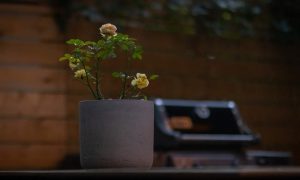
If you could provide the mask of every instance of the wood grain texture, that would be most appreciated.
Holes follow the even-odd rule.
[[[0,113],[1,117],[11,117],[46,118],[59,118],[57,119],[65,118],[66,113],[65,106],[65,94],[54,94],[40,93],[6,92],[0,92]]]
[[[60,40],[61,35],[60,34],[52,17],[35,16],[9,15],[1,15],[0,18],[0,32],[1,36],[11,37],[18,38],[36,40],[38,41],[43,40]]]
[[[18,119],[12,118],[0,118],[0,144],[16,144],[29,143],[36,144],[40,143],[59,144],[64,144],[67,140],[67,132],[66,130],[67,126],[66,122],[62,119],[39,119],[27,118],[29,119],[22,118]]]
[[[64,145],[49,145],[29,144],[17,144],[13,145],[0,145],[0,170],[13,169],[54,169],[63,158],[65,154],[65,149],[66,149]]]
[[[65,52],[65,45],[62,43],[49,43],[35,42],[16,40],[2,40],[0,43],[0,55],[1,53],[0,59],[1,65],[17,65],[30,66],[28,65],[37,66],[42,66],[51,67],[62,68],[61,64],[58,60],[60,56],[62,56]]]
[[[65,75],[66,71],[62,69],[57,69],[38,67],[33,67],[11,66],[0,66],[0,81],[2,82],[0,85],[0,90],[4,90],[27,91],[35,91],[58,92],[63,92],[65,89]]]

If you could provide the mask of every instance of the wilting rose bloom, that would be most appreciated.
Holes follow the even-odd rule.
[[[115,36],[117,33],[116,34],[117,28],[115,25],[108,23],[103,25],[98,29],[100,30],[100,34],[103,36]]]
[[[148,80],[146,75],[145,74],[137,73],[135,78],[131,81],[131,85],[140,89],[146,88],[149,84],[149,80]]]
[[[86,71],[84,69],[80,69],[80,70],[75,71],[74,76],[76,78],[84,79],[82,78],[86,77]]]

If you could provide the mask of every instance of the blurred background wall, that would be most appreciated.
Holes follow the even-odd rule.
[[[300,136],[299,132],[300,122],[300,93],[299,30],[299,24],[295,19],[300,7],[298,1],[255,1],[247,6],[253,10],[250,27],[250,21],[236,18],[245,15],[237,10],[239,6],[230,3],[235,1],[184,1],[158,1],[114,1],[106,4],[102,1],[76,1],[75,5],[70,1],[13,0],[0,2],[0,169],[46,169],[57,168],[66,155],[79,153],[78,130],[78,101],[91,98],[87,89],[74,79],[66,64],[57,61],[68,49],[64,42],[69,38],[82,38],[86,40],[94,40],[99,37],[98,27],[103,23],[110,22],[118,26],[118,31],[136,38],[144,48],[143,61],[135,64],[133,68],[141,72],[160,74],[159,80],[153,82],[146,92],[151,97],[202,100],[234,100],[239,107],[243,118],[252,131],[261,135],[262,142],[252,149],[278,150],[289,151],[293,153],[295,164],[300,165]],[[110,97],[115,97],[119,92],[119,81],[110,79],[103,84],[104,92]],[[107,73],[121,68],[125,65],[120,60],[104,64]],[[274,23],[271,16],[275,14],[281,18],[280,14],[288,18]],[[143,10],[141,15],[132,8]],[[144,8],[148,6],[153,8],[147,12]],[[215,16],[206,16],[211,10]],[[248,27],[249,32],[241,30]],[[210,4],[218,7],[217,11]],[[134,17],[142,17],[147,19],[139,19]],[[188,12],[197,12],[194,15]]]

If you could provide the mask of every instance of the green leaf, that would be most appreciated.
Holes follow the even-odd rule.
[[[102,47],[105,43],[104,40],[98,40],[100,41],[96,41],[98,42],[96,43],[98,47]]]
[[[143,95],[143,99],[145,100],[149,100],[148,99],[146,95]]]
[[[90,41],[85,41],[84,44],[86,45],[90,45],[95,46],[96,44],[96,42]]]
[[[113,71],[112,76],[116,78],[120,78],[124,75],[123,74],[122,72],[114,72]]]
[[[121,49],[125,51],[128,51],[129,49],[130,48],[126,45],[128,44],[120,44]]]
[[[90,66],[86,65],[85,68],[87,71],[87,72],[91,70],[92,68]]]
[[[141,60],[142,58],[142,53],[143,51],[141,47],[140,46],[136,46],[138,47],[135,47],[132,54],[132,58],[137,60]]]
[[[64,54],[63,56],[59,58],[59,61],[63,61],[68,60],[72,57],[70,54]]]
[[[150,80],[154,80],[158,78],[160,76],[156,75],[151,75],[150,78]]]
[[[64,57],[60,57],[59,60],[60,61],[64,61],[68,59],[67,57],[63,56]]]
[[[71,39],[65,42],[67,43],[67,44],[81,47],[85,45],[84,41],[83,41],[79,39]]]
[[[134,52],[132,55],[132,59],[141,60],[142,59],[142,55],[139,53]]]
[[[116,56],[116,54],[113,47],[107,49],[103,49],[103,50],[98,52],[96,56],[101,59],[115,58]]]

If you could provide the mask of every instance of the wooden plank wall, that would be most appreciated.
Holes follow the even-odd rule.
[[[259,133],[262,138],[262,145],[254,147],[258,149],[291,151],[294,155],[296,164],[300,164],[300,136],[297,132],[300,124],[300,108],[299,79],[300,69],[298,44],[285,44],[263,40],[246,39],[232,41],[200,35],[190,36],[149,31],[136,28],[123,28],[119,27],[119,31],[127,33],[136,38],[145,49],[143,62],[135,64],[132,68],[142,72],[151,72],[159,74],[160,78],[151,84],[146,93],[153,97],[205,100],[234,100],[238,105],[244,120],[254,132]],[[57,58],[66,51],[62,36],[53,20],[51,9],[45,5],[0,4],[0,155],[0,169],[34,169],[55,168],[66,154],[79,153],[78,132],[78,101],[91,98],[88,90],[75,80],[66,66],[57,62]],[[74,17],[70,21],[67,36],[93,40],[98,36],[98,24]],[[110,97],[115,97],[119,94],[118,80],[109,78],[103,83],[104,93]],[[108,62],[104,65],[105,73],[123,68],[125,62],[119,61]]]
[[[50,7],[40,4],[10,4],[1,3],[0,6],[0,155],[0,169],[41,169],[54,168],[59,161],[64,157],[66,150],[67,133],[66,128],[65,88],[65,71],[63,66],[57,62],[57,58],[65,52],[65,47],[62,43],[62,35],[59,31],[52,17],[53,13]]]

